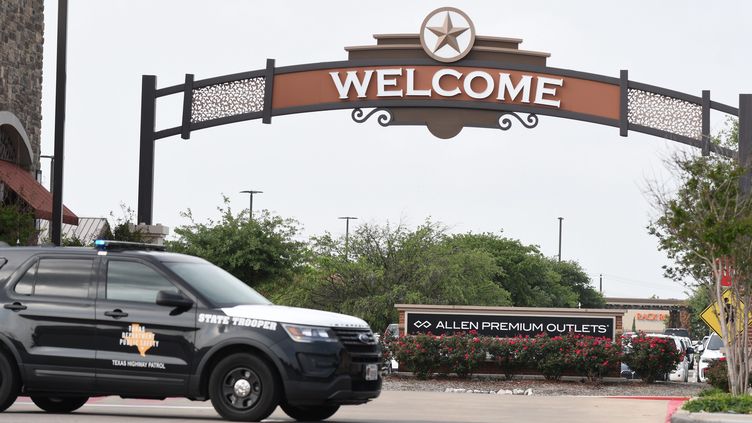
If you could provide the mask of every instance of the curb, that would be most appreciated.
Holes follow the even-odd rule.
[[[721,413],[711,413],[703,412],[691,413],[684,410],[677,410],[671,417],[671,423],[727,423],[752,422],[752,415]]]

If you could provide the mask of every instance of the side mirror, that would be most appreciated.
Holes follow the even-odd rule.
[[[193,301],[190,299],[177,292],[168,290],[163,290],[158,292],[156,299],[156,304],[159,305],[172,307],[184,309],[187,309],[193,306]]]
[[[689,354],[694,354],[694,348],[690,347],[689,346],[686,350],[686,353]]]

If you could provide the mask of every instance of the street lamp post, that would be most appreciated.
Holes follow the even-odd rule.
[[[359,219],[357,217],[347,216],[342,216],[337,218],[346,220],[346,229],[345,250],[345,257],[347,261],[349,258],[348,254],[349,234],[349,221],[351,220],[355,220]]]
[[[560,263],[561,259],[561,249],[562,229],[562,225],[563,217],[558,217],[559,223],[559,230],[558,249],[558,260]]]
[[[40,159],[43,158],[50,159],[50,180],[49,184],[50,188],[50,192],[52,192],[54,185],[54,177],[55,161],[55,157],[52,155],[40,155]]]
[[[263,191],[249,190],[243,190],[245,191],[241,191],[241,193],[246,193],[250,195],[249,214],[249,220],[253,220],[253,198],[254,194],[258,194],[263,193]]]

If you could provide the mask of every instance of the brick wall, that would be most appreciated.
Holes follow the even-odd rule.
[[[17,116],[29,136],[34,156],[32,160],[36,166],[40,149],[42,82],[42,66],[44,19],[44,0],[0,0],[0,111],[8,111]]]

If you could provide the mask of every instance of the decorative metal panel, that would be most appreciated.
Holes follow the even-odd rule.
[[[258,77],[193,89],[193,100],[191,110],[191,123],[197,123],[221,118],[262,111],[264,106],[265,78]]]
[[[702,131],[702,106],[672,97],[636,89],[628,89],[628,120],[630,124],[635,124],[676,134],[700,140]]]

